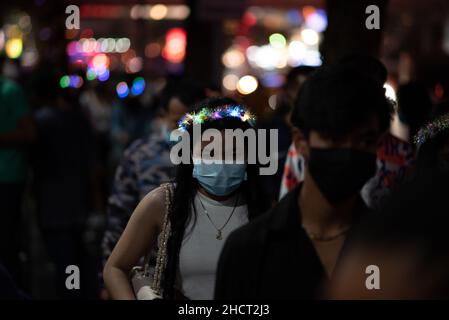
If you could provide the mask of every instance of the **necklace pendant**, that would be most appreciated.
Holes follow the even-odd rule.
[[[217,240],[222,240],[222,232],[219,230],[216,237]]]

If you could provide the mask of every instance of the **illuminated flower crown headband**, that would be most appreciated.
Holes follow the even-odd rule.
[[[187,131],[189,127],[193,124],[202,124],[209,121],[213,121],[225,118],[235,118],[239,119],[243,122],[246,122],[253,127],[255,127],[256,117],[249,110],[244,107],[240,105],[225,105],[219,107],[213,108],[203,107],[199,112],[187,113],[178,123],[178,129],[182,131]]]
[[[423,144],[430,139],[431,139],[436,136],[439,132],[449,129],[449,113],[446,114],[427,124],[422,128],[419,131],[415,136],[414,139],[414,143],[419,147]]]

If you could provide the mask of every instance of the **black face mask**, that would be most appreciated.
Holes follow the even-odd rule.
[[[308,170],[322,193],[331,204],[336,204],[354,195],[359,192],[368,179],[374,176],[376,169],[376,155],[371,153],[348,148],[311,148],[308,163]]]

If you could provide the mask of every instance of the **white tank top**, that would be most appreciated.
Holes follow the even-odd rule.
[[[231,214],[237,199],[237,195],[221,202],[213,200],[198,192],[197,192],[192,205],[196,207],[197,217],[196,221],[192,218],[187,227],[180,252],[180,272],[183,294],[188,298],[194,300],[213,300],[214,292],[216,271],[219,258],[222,249],[227,238],[231,232],[248,222],[247,213],[247,207],[245,201],[240,194],[237,205],[233,214],[229,221],[222,230],[222,240],[217,239],[217,230],[214,226],[221,229]],[[207,216],[200,202],[200,198],[214,224],[213,225]]]

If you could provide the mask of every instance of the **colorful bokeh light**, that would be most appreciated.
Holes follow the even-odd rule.
[[[131,90],[132,94],[135,96],[142,94],[145,88],[145,81],[143,77],[137,77],[133,82],[133,84]]]
[[[68,75],[65,75],[61,77],[59,83],[61,88],[65,88],[69,87],[70,83],[70,79]]]
[[[172,28],[167,32],[166,37],[165,46],[163,50],[162,55],[166,60],[172,63],[178,63],[182,62],[185,56],[186,44],[186,33],[184,29],[180,28]]]
[[[8,40],[7,41],[5,45],[5,50],[7,57],[11,59],[15,59],[19,58],[22,53],[23,47],[23,43],[22,39],[18,38],[12,38]]]
[[[250,75],[246,75],[241,78],[240,79],[237,84],[237,88],[238,92],[244,95],[247,95],[252,93],[256,90],[258,86],[258,82],[256,78]]]
[[[119,82],[116,87],[116,90],[118,97],[123,98],[127,97],[129,94],[129,89],[127,83],[122,81],[123,82]]]

